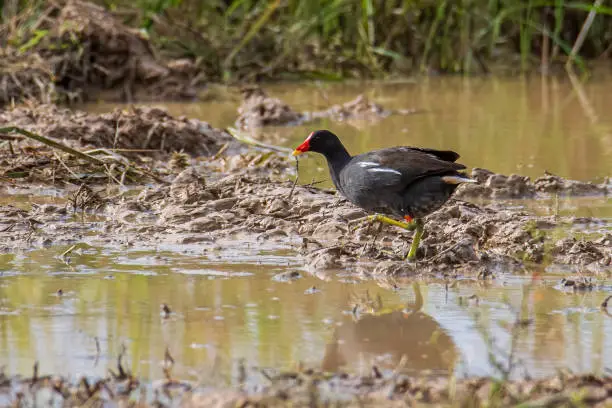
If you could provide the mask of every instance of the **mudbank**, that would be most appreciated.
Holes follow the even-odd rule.
[[[528,177],[513,174],[509,176],[495,173],[485,169],[476,168],[471,171],[471,177],[477,180],[479,184],[463,185],[457,192],[455,196],[465,198],[495,198],[502,199],[525,198],[533,198],[540,194],[567,196],[607,195],[612,193],[612,185],[609,180],[599,184],[570,180],[548,173],[533,181]]]
[[[61,3],[49,2],[38,23],[37,31],[11,34],[17,36],[25,35],[31,41],[24,41],[25,45],[18,49],[6,48],[3,53],[3,62],[0,66],[0,79],[4,85],[0,91],[0,105],[31,99],[46,103],[53,101],[67,102],[91,100],[102,96],[125,101],[154,98],[165,99],[177,99],[194,98],[196,88],[203,85],[204,79],[200,69],[190,60],[164,61],[158,57],[149,40],[136,30],[126,26],[105,9],[92,3],[71,0]]]
[[[240,366],[242,384],[223,387],[204,387],[197,383],[175,379],[171,375],[172,362],[164,369],[167,378],[153,384],[147,393],[147,387],[122,366],[119,359],[118,371],[112,370],[109,376],[93,380],[83,377],[76,383],[71,379],[57,375],[39,375],[36,367],[33,376],[28,378],[10,377],[2,373],[3,386],[0,399],[5,406],[34,406],[34,401],[53,401],[57,406],[76,407],[92,404],[96,406],[130,406],[149,407],[172,406],[188,408],[229,407],[325,407],[329,406],[362,407],[446,406],[453,407],[518,406],[552,407],[561,406],[583,406],[608,407],[612,400],[612,377],[561,373],[550,378],[503,381],[490,378],[459,379],[455,378],[430,378],[426,376],[409,376],[396,371],[382,370],[373,365],[371,372],[355,375],[339,372],[332,373],[310,368],[293,371],[269,370],[257,367]]]
[[[364,277],[375,278],[434,275],[478,274],[484,276],[514,269],[522,269],[525,263],[550,263],[577,266],[582,272],[599,273],[612,269],[612,234],[604,234],[593,240],[572,238],[573,229],[591,223],[607,229],[606,221],[568,217],[540,217],[494,204],[478,206],[459,200],[453,201],[426,219],[426,233],[419,251],[419,261],[411,264],[403,260],[413,233],[392,227],[366,222],[364,212],[330,193],[305,186],[294,187],[292,183],[268,176],[265,167],[257,170],[241,167],[230,174],[215,180],[216,174],[201,170],[187,169],[170,185],[148,187],[138,194],[128,193],[106,196],[102,191],[90,193],[91,198],[75,206],[76,200],[69,200],[69,205],[44,205],[25,210],[3,205],[0,226],[0,247],[4,252],[41,246],[82,244],[119,248],[125,245],[155,246],[161,243],[196,244],[204,250],[215,247],[218,242],[238,241],[250,237],[257,242],[268,241],[290,245],[305,257],[305,263],[310,270],[344,269]],[[106,217],[104,223],[79,214],[89,211]],[[559,230],[566,233],[566,238],[557,238]]]
[[[117,109],[113,112],[99,115],[59,108],[54,105],[37,105],[30,107],[20,107],[0,113],[0,127],[15,126],[51,139],[78,150],[91,152],[90,156],[96,156],[89,160],[77,159],[47,145],[18,134],[2,136],[9,144],[0,150],[0,175],[8,179],[49,184],[60,184],[65,182],[94,184],[107,182],[109,177],[120,178],[123,171],[130,175],[130,169],[140,168],[155,180],[160,181],[160,177],[172,170],[173,160],[167,160],[171,152],[182,152],[203,157],[215,155],[221,149],[232,151],[238,144],[227,132],[212,127],[206,122],[183,118],[174,118],[165,111],[157,108],[135,108],[131,110]],[[124,183],[132,184],[143,180],[128,177]]]
[[[392,110],[370,101],[364,94],[360,95],[354,99],[343,104],[334,105],[325,110],[310,112],[295,112],[288,104],[277,98],[269,96],[264,90],[256,86],[242,88],[243,101],[238,110],[238,118],[235,123],[240,129],[253,129],[268,126],[289,126],[327,118],[337,121],[343,121],[351,123],[357,121],[373,122],[394,114],[408,115],[418,111],[412,109]]]

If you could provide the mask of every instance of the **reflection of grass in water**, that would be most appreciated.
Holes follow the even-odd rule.
[[[31,251],[25,258],[12,254],[2,257],[0,267],[20,274],[16,276],[5,276],[0,289],[7,311],[18,311],[18,315],[5,317],[5,323],[0,330],[0,348],[4,354],[11,350],[11,361],[25,373],[44,340],[51,351],[43,361],[47,370],[58,363],[54,352],[66,348],[55,342],[64,338],[62,334],[67,327],[78,328],[80,334],[75,337],[72,351],[69,356],[70,364],[80,364],[72,353],[80,354],[94,349],[94,337],[99,337],[104,357],[115,355],[114,345],[126,340],[132,370],[140,375],[155,377],[160,375],[154,362],[168,344],[177,360],[188,362],[190,368],[208,364],[217,359],[224,370],[228,370],[235,358],[246,357],[267,365],[278,366],[294,361],[297,355],[303,356],[304,338],[313,338],[306,346],[312,350],[311,359],[323,348],[329,325],[325,320],[342,312],[332,312],[333,305],[345,305],[352,287],[336,282],[316,285],[323,290],[315,295],[304,295],[304,290],[314,284],[311,277],[289,284],[273,282],[267,272],[268,266],[233,265],[241,271],[250,270],[254,275],[243,278],[224,278],[181,274],[171,269],[181,260],[179,256],[161,252],[160,257],[171,259],[170,263],[146,264],[144,251],[133,255],[144,262],[118,266],[118,254],[97,249],[74,250],[66,256],[72,258],[69,266],[58,257],[70,247],[66,247]],[[160,306],[166,302],[174,313],[168,320],[160,318]],[[64,293],[62,297],[55,296],[60,288]],[[36,337],[30,335],[36,327]]]

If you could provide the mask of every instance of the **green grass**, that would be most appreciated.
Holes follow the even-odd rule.
[[[502,71],[518,73],[533,70],[543,61],[563,66],[590,10],[597,13],[574,63],[585,70],[587,61],[609,57],[612,51],[612,8],[607,6],[594,7],[590,1],[545,0],[206,0],[141,0],[134,2],[127,0],[95,0],[113,10],[138,9],[127,18],[128,23],[147,31],[154,43],[171,56],[201,58],[212,78],[229,80],[242,79],[248,80],[290,77],[368,77],[423,72],[462,73],[466,74]],[[1,4],[5,21],[11,17],[11,10],[35,7],[32,2],[4,0]],[[31,41],[31,37],[21,35],[22,44]]]

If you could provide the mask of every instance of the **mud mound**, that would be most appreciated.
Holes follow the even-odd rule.
[[[258,87],[250,87],[242,89],[243,101],[238,110],[239,116],[235,124],[241,129],[252,129],[267,126],[291,126],[310,121],[327,118],[337,121],[375,121],[394,114],[414,114],[417,110],[389,110],[378,104],[369,101],[366,95],[360,95],[353,100],[343,104],[335,105],[326,110],[311,112],[296,112],[287,104],[280,99],[271,97],[262,89]]]
[[[129,110],[119,110],[99,115],[59,108],[54,105],[38,105],[30,107],[21,107],[0,112],[0,126],[15,126],[51,139],[81,151],[94,148],[99,148],[94,159],[87,161],[22,136],[0,136],[10,140],[8,148],[0,149],[0,175],[10,178],[19,178],[23,181],[49,183],[68,181],[75,183],[102,183],[110,181],[115,184],[131,174],[129,169],[139,165],[148,169],[144,173],[176,172],[187,166],[190,159],[185,153],[200,156],[212,156],[222,149],[226,152],[235,151],[239,144],[226,132],[213,128],[205,122],[173,117],[163,110],[156,108],[136,108]],[[124,182],[134,182],[141,178],[128,178]],[[172,156],[168,162],[168,153],[183,152]],[[111,158],[103,163],[96,159]],[[165,160],[161,164],[157,160]]]
[[[355,120],[362,121],[375,121],[389,116],[395,114],[400,114],[405,115],[415,113],[418,111],[413,109],[395,110],[386,109],[381,105],[370,101],[365,95],[361,94],[354,99],[343,104],[333,106],[326,110],[312,113],[313,118],[329,118],[338,121],[351,121]]]
[[[452,407],[517,406],[546,407],[569,406],[586,406],[605,407],[612,403],[612,378],[606,376],[563,374],[551,378],[532,380],[501,381],[489,378],[458,379],[417,377],[387,373],[383,374],[374,366],[371,373],[359,376],[341,373],[327,374],[314,369],[300,372],[265,373],[272,380],[257,392],[249,391],[239,393],[234,390],[205,394],[196,392],[186,406],[190,407],[219,406],[264,406],[321,407],[325,406],[366,407],[445,406]]]
[[[53,105],[41,105],[32,107],[20,107],[0,113],[0,126],[17,126],[59,140],[74,140],[85,146],[126,149],[145,149],[165,153],[176,151],[182,151],[195,155],[209,156],[216,153],[225,143],[231,142],[233,138],[225,132],[213,128],[205,122],[183,118],[175,118],[162,109],[145,107],[127,110],[115,109],[112,113],[92,114],[60,108]]]
[[[598,184],[565,179],[548,173],[532,182],[529,177],[513,174],[509,176],[495,173],[485,169],[473,168],[471,177],[478,180],[479,184],[464,184],[457,190],[456,197],[465,198],[497,198],[502,199],[525,198],[532,198],[539,194],[558,194],[562,196],[574,196],[605,195],[610,194],[612,190],[606,183]]]
[[[612,247],[608,236],[590,240],[572,238],[569,226],[596,221],[605,229],[606,221],[563,217],[543,217],[492,205],[482,207],[455,200],[426,219],[426,232],[419,250],[417,263],[409,263],[403,260],[412,239],[412,233],[398,228],[364,222],[365,212],[326,192],[269,178],[269,169],[240,166],[235,172],[216,181],[208,174],[205,183],[196,175],[204,173],[188,169],[170,185],[149,187],[136,196],[117,197],[105,201],[104,213],[109,219],[109,228],[94,237],[80,237],[93,245],[117,243],[117,236],[127,237],[144,245],[193,243],[200,242],[205,246],[223,239],[237,240],[249,235],[252,239],[295,243],[296,249],[304,255],[306,264],[311,271],[341,268],[366,277],[382,278],[420,275],[493,274],[502,271],[518,270],[531,263],[572,265],[584,273],[602,273],[612,269]],[[41,245],[74,243],[76,234],[72,228],[87,228],[86,224],[58,223],[62,216],[60,209],[33,209],[25,215],[12,214],[9,207],[3,217],[1,229],[8,228],[9,234],[0,234],[0,246],[4,251]],[[559,230],[568,231],[567,238],[557,239]],[[26,219],[36,220],[38,226],[33,230]]]
[[[251,129],[266,126],[278,126],[295,125],[303,122],[306,118],[304,115],[296,112],[288,105],[279,99],[268,96],[264,90],[258,87],[246,87],[241,90],[243,98],[243,102],[238,109],[239,116],[235,124],[241,129]]]
[[[194,98],[194,88],[202,84],[203,79],[196,66],[188,61],[177,61],[167,64],[156,56],[148,40],[137,31],[126,26],[104,9],[92,3],[70,0],[62,6],[52,3],[44,13],[37,31],[32,33],[27,46],[23,46],[14,64],[0,72],[8,84],[1,92],[0,101],[8,102],[13,98],[19,100],[29,97],[45,102],[55,99],[67,101],[94,99],[101,91],[113,91],[114,95],[106,94],[112,98],[130,102],[136,99],[148,99],[152,97],[167,99]],[[20,73],[19,82],[10,76],[10,69],[27,65],[32,67]],[[47,69],[41,69],[39,61],[44,61]],[[15,89],[14,82],[23,85]]]
[[[47,61],[38,54],[31,54],[21,55],[15,50],[5,48],[0,51],[0,106],[24,100],[31,100],[40,101],[46,103],[51,103],[57,96],[55,84],[53,80],[54,74]]]

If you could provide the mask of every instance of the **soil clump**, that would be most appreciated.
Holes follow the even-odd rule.
[[[268,95],[262,88],[255,86],[242,88],[243,101],[238,110],[238,118],[235,123],[239,129],[254,129],[269,126],[291,126],[303,123],[328,118],[332,120],[352,123],[362,121],[373,122],[395,114],[409,115],[418,111],[411,109],[393,110],[385,108],[381,105],[370,101],[365,95],[361,94],[354,99],[343,104],[334,105],[325,110],[309,112],[297,112],[286,103],[279,99]]]
[[[3,62],[0,66],[0,104],[31,99],[44,103],[55,102],[82,102],[103,96],[108,99],[126,101],[157,99],[191,99],[195,97],[195,90],[203,85],[205,79],[198,66],[189,60],[164,61],[157,55],[148,39],[137,30],[126,26],[108,11],[97,5],[84,1],[70,0],[59,4],[51,2],[41,16],[35,30],[28,34],[30,40],[18,49],[8,48],[4,51]]]
[[[0,126],[14,126],[40,135],[81,151],[89,151],[98,158],[105,156],[112,159],[108,166],[121,164],[124,170],[129,167],[144,167],[147,172],[164,174],[159,171],[178,165],[176,160],[165,163],[170,153],[179,152],[195,156],[209,157],[218,153],[220,149],[237,148],[239,144],[227,132],[211,127],[208,123],[192,119],[171,117],[164,109],[146,107],[127,110],[117,109],[110,113],[92,114],[60,108],[54,105],[32,105],[6,110],[0,113]],[[5,139],[5,146],[0,151],[0,175],[8,179],[21,179],[21,181],[51,183],[70,180],[75,183],[102,183],[108,180],[109,169],[102,163],[84,161],[65,154],[49,146],[19,135],[9,134],[0,138]]]
[[[293,371],[268,370],[256,367],[243,367],[245,384],[240,387],[198,387],[197,384],[168,377],[152,384],[153,396],[148,395],[145,385],[121,366],[119,373],[112,370],[107,378],[92,379],[81,378],[78,382],[56,375],[39,375],[36,369],[31,378],[1,376],[3,387],[0,399],[5,406],[35,406],[35,401],[51,401],[58,406],[77,407],[87,404],[110,406],[129,406],[133,404],[142,407],[174,406],[188,408],[252,406],[265,407],[322,407],[330,405],[348,407],[403,407],[407,404],[423,406],[515,406],[521,404],[528,406],[584,406],[605,407],[612,403],[612,378],[608,376],[560,373],[556,376],[542,379],[500,380],[489,378],[451,379],[443,377],[411,376],[399,373],[383,371],[374,366],[370,373],[358,375],[339,372],[331,373],[309,368]]]
[[[260,87],[252,86],[241,89],[243,99],[242,103],[238,108],[238,117],[236,121],[237,127],[241,129],[252,129],[267,126],[279,126],[296,125],[303,122],[308,119],[305,114],[296,112],[287,104],[281,100],[270,96]]]
[[[528,177],[515,174],[507,175],[498,174],[485,169],[474,168],[471,173],[471,177],[479,182],[478,184],[463,184],[454,195],[460,198],[479,198],[512,199],[533,198],[540,195],[580,196],[607,195],[612,193],[612,186],[609,181],[599,184],[565,179],[559,176],[547,173],[533,181]]]

